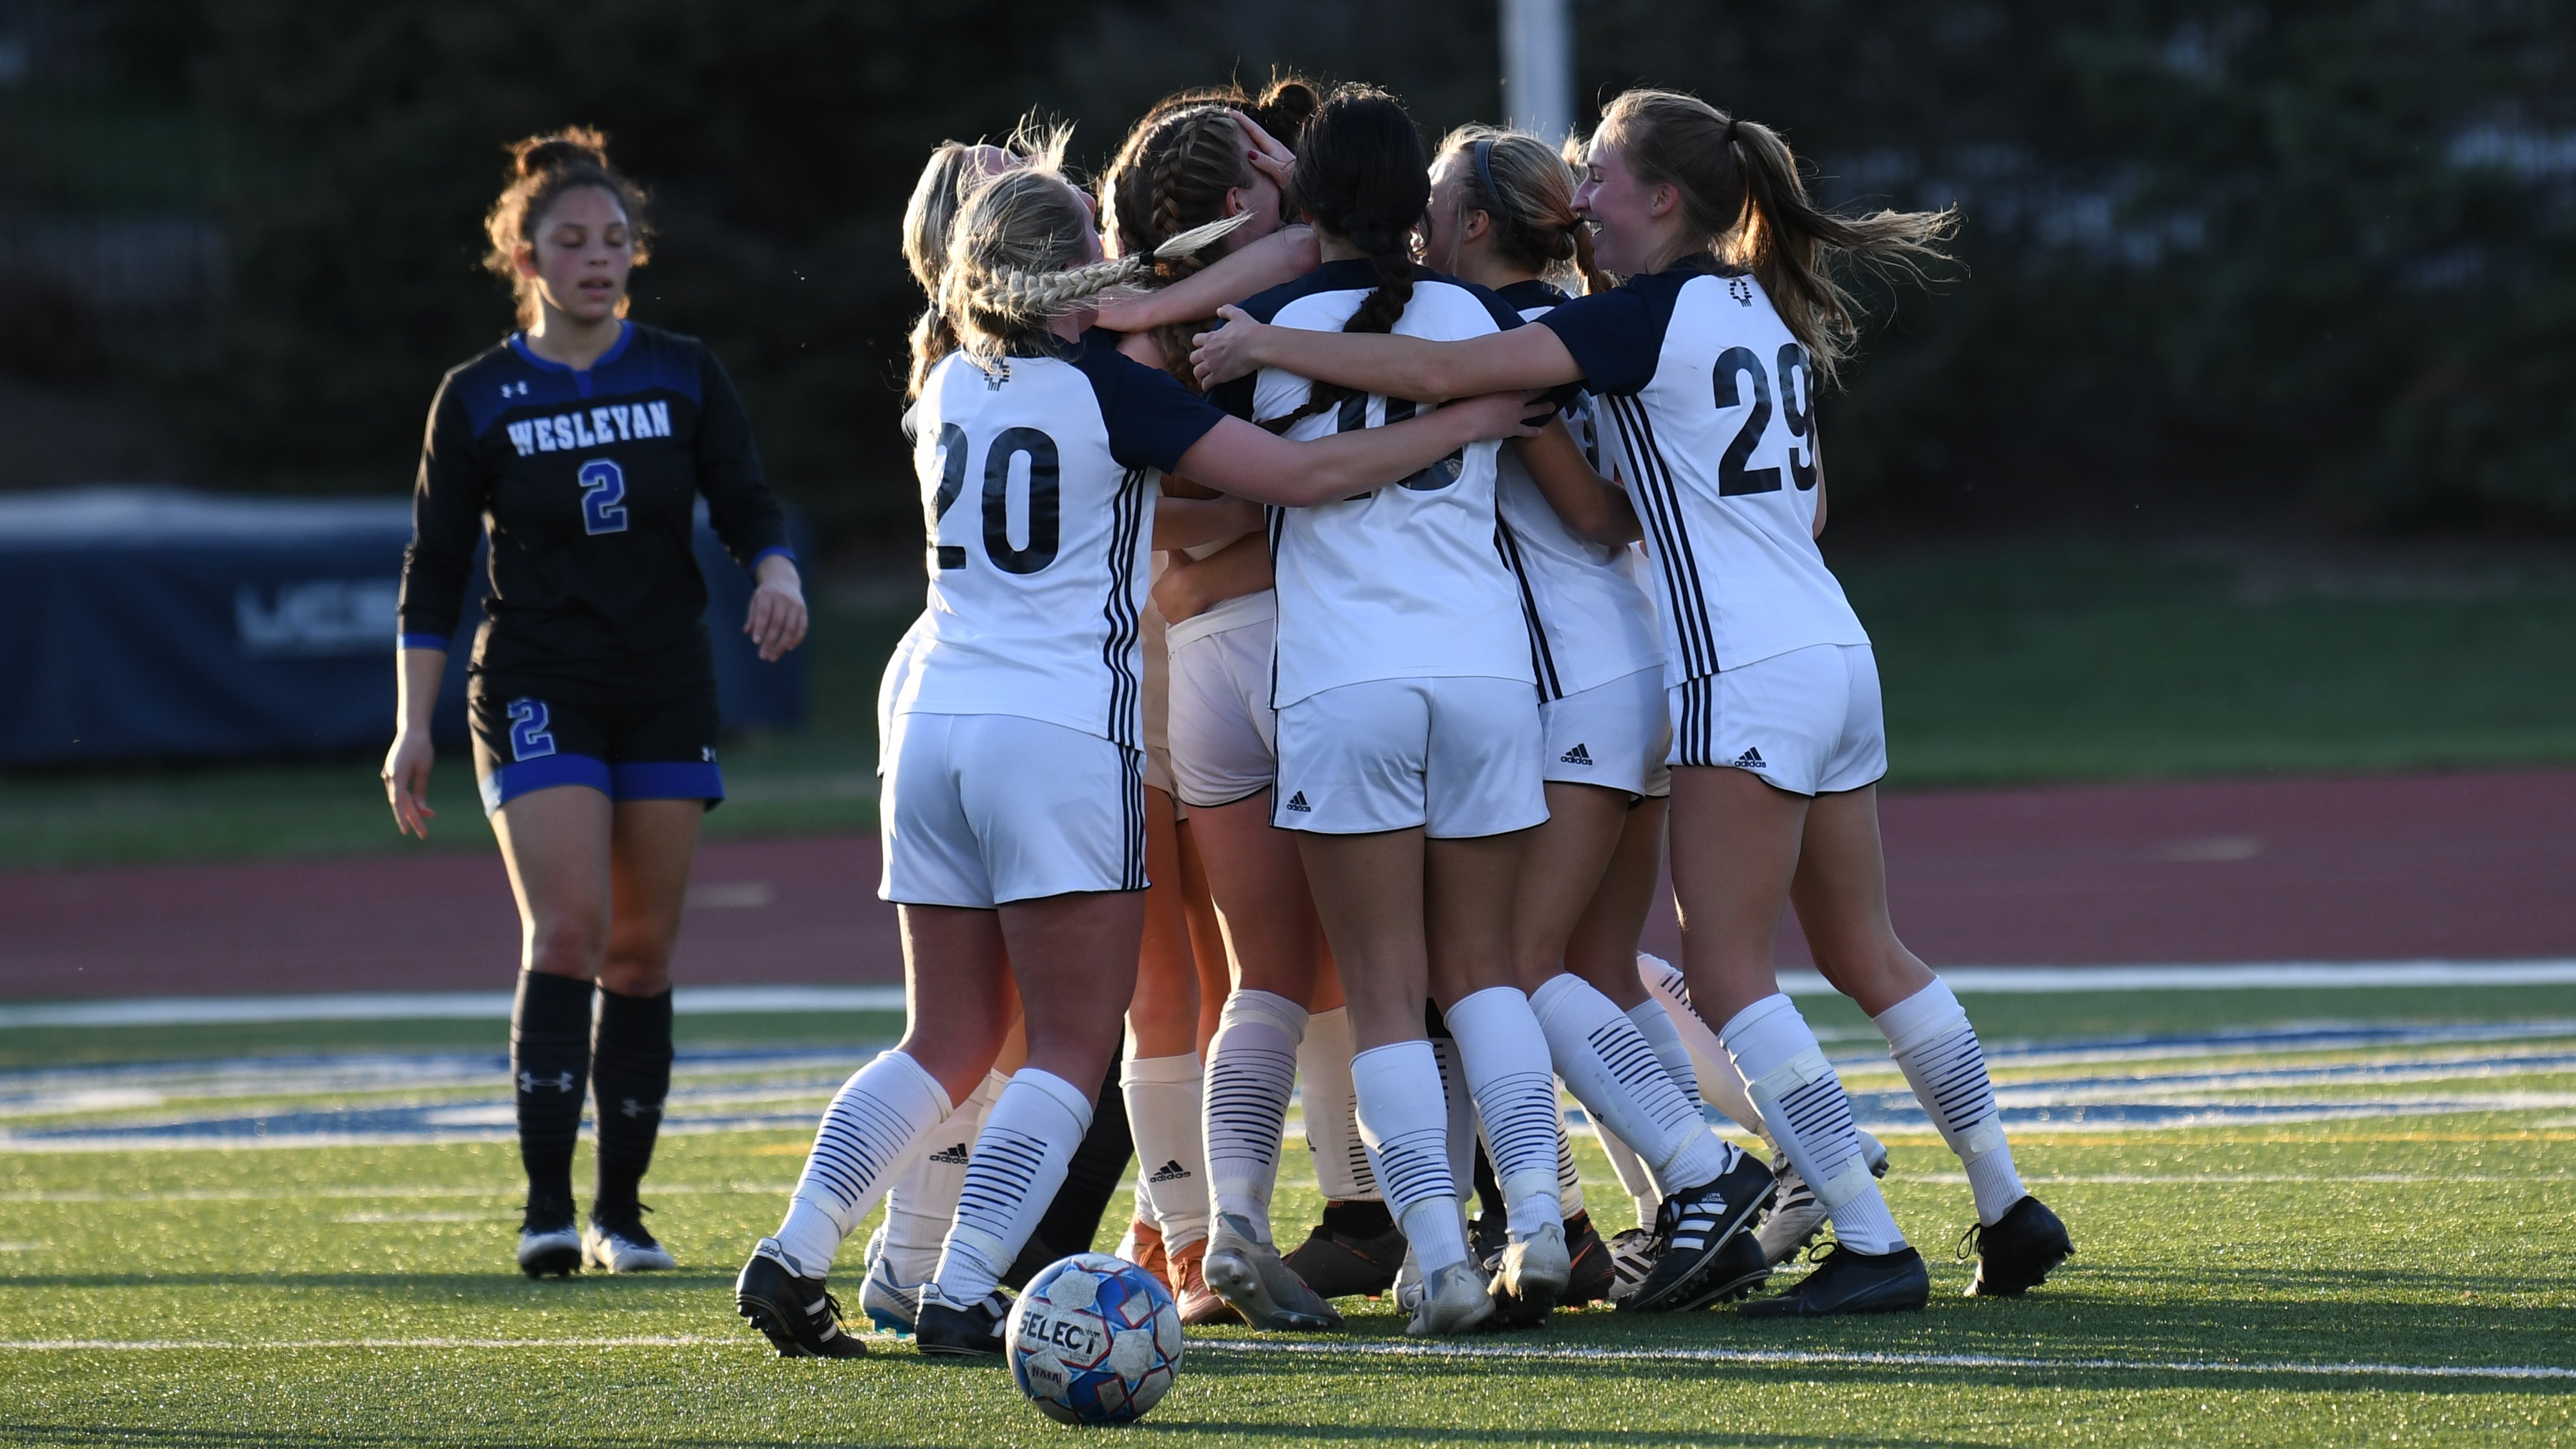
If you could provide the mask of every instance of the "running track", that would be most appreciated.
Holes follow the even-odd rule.
[[[2365,779],[2135,785],[1894,794],[1882,801],[1893,909],[1901,934],[1935,966],[2576,957],[2576,771]],[[516,914],[498,856],[422,853],[414,856],[0,875],[0,999],[498,987],[510,980],[517,952]],[[891,908],[876,901],[877,849],[872,837],[713,844],[703,849],[677,970],[700,984],[879,983],[902,977]],[[1658,913],[1647,947],[1670,956],[1678,939],[1669,912]],[[1792,922],[1782,960],[1806,960]]]

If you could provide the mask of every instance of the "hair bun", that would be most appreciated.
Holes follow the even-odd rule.
[[[607,168],[606,136],[593,128],[574,127],[549,135],[527,138],[510,146],[517,177],[534,177],[579,166]]]
[[[1322,106],[1324,97],[1315,86],[1301,77],[1291,75],[1273,80],[1252,109],[1254,119],[1276,138],[1293,149],[1299,132]]]

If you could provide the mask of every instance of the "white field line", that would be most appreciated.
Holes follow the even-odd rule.
[[[2423,1365],[2346,1362],[2236,1362],[2220,1360],[2056,1359],[1997,1355],[1802,1351],[1798,1350],[1549,1348],[1373,1342],[1277,1342],[1200,1339],[1188,1345],[1198,1352],[1287,1355],[1330,1358],[1369,1357],[1556,1362],[1714,1363],[1753,1366],[1841,1366],[1891,1368],[2029,1369],[2033,1370],[2501,1380],[2576,1380],[2576,1368],[2528,1365]],[[750,1351],[742,1336],[669,1335],[538,1339],[421,1337],[282,1340],[0,1340],[0,1351],[55,1352],[284,1351],[384,1349],[515,1350],[520,1349],[723,1346]]]
[[[2046,1370],[2455,1379],[2576,1380],[2576,1368],[2526,1365],[2419,1365],[2346,1362],[2277,1363],[2206,1360],[2061,1359],[1973,1354],[1838,1352],[1792,1350],[1527,1348],[1443,1344],[1274,1342],[1229,1339],[1190,1341],[1190,1350],[1258,1354],[1401,1357],[1566,1362],[1674,1362],[1780,1366],[1829,1366]]]
[[[2303,989],[2563,985],[2576,984],[2576,958],[2503,962],[2432,960],[2341,963],[2300,962],[2096,967],[1950,967],[1939,972],[1954,990],[1969,994],[2034,994],[2243,989]],[[339,1020],[448,1019],[505,1020],[513,999],[508,992],[444,992],[440,993],[358,993],[252,997],[162,998],[0,1006],[0,1029],[60,1026],[177,1025]],[[739,1014],[902,1011],[904,990],[897,986],[683,987],[675,992],[675,1009],[690,1014]],[[1780,988],[1791,995],[1830,995],[1832,988],[1812,969],[1779,972]]]

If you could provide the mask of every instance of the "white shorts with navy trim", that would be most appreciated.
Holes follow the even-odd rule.
[[[1183,639],[1170,647],[1167,729],[1171,773],[1179,800],[1186,806],[1206,808],[1236,803],[1271,787],[1276,765],[1276,714],[1269,704],[1275,618],[1265,613],[1239,627]]]
[[[1076,892],[1135,890],[1147,887],[1141,752],[1066,726],[1010,715],[953,715],[907,712],[892,717],[879,804],[884,865],[879,897],[902,904],[982,908]]]
[[[1880,686],[1870,646],[1825,644],[1805,647],[1687,682],[1669,691],[1674,736],[1667,763],[1676,765],[1745,768],[1781,790],[1808,796],[1852,790],[1872,784],[1886,774],[1887,761]]]
[[[1545,781],[1594,785],[1641,797],[1662,797],[1670,794],[1670,771],[1666,761],[1672,733],[1661,667],[1639,671],[1580,692],[1544,702],[1539,706],[1544,735],[1542,770]]]
[[[1431,838],[1476,838],[1537,826],[1548,818],[1539,763],[1542,739],[1535,689],[1526,681],[1480,676],[1369,681],[1323,690],[1278,711],[1279,764],[1271,820],[1278,827],[1332,834],[1360,834],[1419,827]]]

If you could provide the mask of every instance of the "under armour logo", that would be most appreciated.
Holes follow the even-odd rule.
[[[523,379],[515,382],[505,382],[499,385],[500,395],[506,399],[513,396],[526,396],[529,391],[529,383]]]
[[[568,1069],[551,1078],[541,1078],[532,1072],[524,1070],[518,1076],[519,1089],[524,1093],[532,1093],[542,1087],[568,1093],[575,1091],[575,1074]]]
[[[662,1109],[662,1104],[658,1102],[648,1104],[631,1097],[623,1099],[619,1112],[628,1119],[640,1119],[648,1115],[658,1116]]]
[[[709,763],[716,763],[717,756],[714,747],[708,746],[701,749],[702,761]]]

